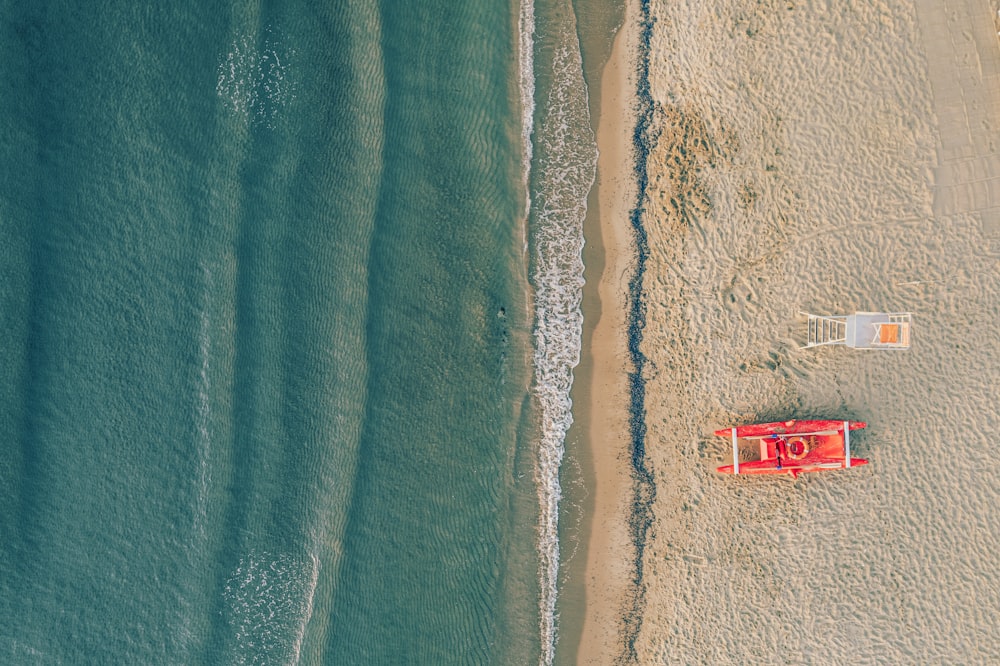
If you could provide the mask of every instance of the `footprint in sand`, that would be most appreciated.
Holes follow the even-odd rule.
[[[748,315],[758,308],[758,297],[757,286],[764,278],[748,278],[743,275],[735,275],[729,283],[721,285],[719,290],[724,308],[739,315],[744,321],[748,320]]]

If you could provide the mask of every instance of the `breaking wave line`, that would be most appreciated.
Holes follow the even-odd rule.
[[[571,392],[574,368],[579,363],[582,343],[583,231],[587,197],[594,183],[597,157],[596,143],[590,123],[589,106],[579,42],[574,25],[558,26],[550,70],[543,73],[548,83],[542,107],[533,111],[538,125],[531,129],[539,150],[533,161],[533,202],[531,211],[532,281],[534,289],[534,381],[532,390],[540,411],[541,431],[535,472],[540,511],[538,534],[540,593],[539,606],[541,647],[540,666],[549,666],[554,661],[558,622],[557,607],[560,549],[558,535],[559,504],[562,494],[559,477],[568,429],[573,422]]]

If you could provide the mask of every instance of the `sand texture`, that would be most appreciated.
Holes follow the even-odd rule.
[[[644,278],[647,454],[657,482],[653,521],[644,554],[645,613],[635,646],[639,663],[773,664],[1000,663],[1000,352],[1000,61],[994,8],[987,2],[916,1],[776,2],[654,0],[650,82],[655,108],[645,215],[650,251]],[[715,474],[714,467],[729,461],[729,443],[711,434],[717,427],[792,418],[862,419],[870,426],[852,438],[853,452],[872,461],[863,468],[791,478],[735,478]],[[799,311],[844,315],[859,310],[913,312],[912,348],[907,351],[859,351],[838,347],[803,350],[805,322]]]
[[[640,50],[636,2],[626,2],[624,26],[618,32],[611,55],[602,76],[601,109],[597,138],[600,153],[597,168],[598,212],[604,266],[598,285],[600,312],[589,351],[592,373],[589,405],[584,406],[590,418],[587,439],[594,467],[594,515],[586,550],[586,606],[582,635],[577,650],[578,664],[611,664],[622,653],[620,618],[629,611],[635,560],[628,527],[633,487],[630,475],[628,413],[629,398],[628,355],[625,325],[629,300],[629,282],[635,271],[635,240],[628,220],[636,201],[633,130],[636,124],[636,56]]]

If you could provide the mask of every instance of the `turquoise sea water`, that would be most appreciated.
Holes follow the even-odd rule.
[[[573,7],[568,3],[432,2],[5,3],[2,11],[0,225],[0,304],[5,325],[0,361],[0,664],[194,664],[549,663],[557,641],[559,470],[569,413],[569,387],[579,351],[580,226],[595,157]]]

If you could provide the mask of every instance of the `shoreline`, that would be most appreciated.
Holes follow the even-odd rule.
[[[630,525],[634,523],[630,431],[631,377],[627,326],[631,307],[631,284],[636,268],[635,238],[629,221],[637,202],[636,157],[632,140],[637,122],[636,81],[639,70],[639,27],[636,2],[626,0],[623,23],[615,37],[610,57],[601,74],[600,113],[597,129],[598,162],[597,173],[597,223],[600,239],[587,238],[602,250],[603,264],[595,295],[599,316],[585,351],[589,383],[585,405],[587,425],[583,437],[591,465],[593,487],[591,516],[586,531],[586,559],[583,585],[585,600],[581,635],[575,649],[577,664],[603,664],[617,662],[626,650],[624,615],[628,615],[636,563]]]

